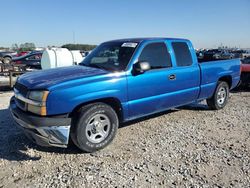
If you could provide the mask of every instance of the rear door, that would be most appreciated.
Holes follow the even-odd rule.
[[[200,90],[200,68],[199,68],[195,52],[190,42],[185,40],[171,40],[170,42],[169,40],[169,45],[172,53],[171,53],[173,61],[175,68],[172,70],[174,75],[176,79],[175,82],[175,94],[172,94],[176,97],[176,101],[175,106],[185,105],[186,104],[191,103],[197,100]]]

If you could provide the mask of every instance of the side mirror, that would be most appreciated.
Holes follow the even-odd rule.
[[[133,68],[133,72],[137,74],[141,74],[149,70],[150,70],[151,67],[149,63],[145,61],[141,61],[143,62],[138,62],[134,64]]]

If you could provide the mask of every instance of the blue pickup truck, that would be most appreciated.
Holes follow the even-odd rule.
[[[10,102],[10,109],[14,119],[24,130],[28,137],[40,145],[47,146],[67,147],[70,138],[77,147],[86,152],[93,152],[107,146],[114,138],[120,123],[128,121],[172,108],[200,101],[206,99],[209,107],[214,110],[222,109],[227,103],[229,96],[229,90],[235,87],[240,79],[240,60],[236,59],[205,62],[199,63],[194,49],[190,41],[185,39],[165,38],[135,38],[109,41],[101,44],[90,53],[80,65],[27,73],[19,77],[14,87],[14,95]]]

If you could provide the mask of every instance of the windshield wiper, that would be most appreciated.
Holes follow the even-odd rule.
[[[96,64],[90,64],[89,67],[92,67],[100,69],[106,69],[104,67]]]
[[[82,63],[81,65],[85,66],[90,67],[96,68],[104,70],[108,70],[106,67],[95,64],[87,64],[89,65],[85,64]]]

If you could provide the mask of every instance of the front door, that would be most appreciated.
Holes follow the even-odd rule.
[[[158,112],[174,107],[194,102],[198,97],[200,89],[199,87],[200,81],[200,72],[199,67],[193,60],[188,46],[185,42],[181,43],[171,43],[171,49],[172,53],[171,56],[165,42],[152,42],[144,45],[137,61],[145,61],[151,64],[151,69],[142,74],[128,76],[128,92],[129,114],[131,119]]]
[[[151,67],[151,69],[142,74],[134,75],[128,75],[128,92],[129,108],[129,112],[130,118],[134,118],[153,113],[174,105],[174,100],[168,100],[169,94],[174,91],[175,85],[175,80],[174,75],[171,74],[172,64],[169,52],[168,51],[165,42],[152,42],[145,45],[142,50],[139,56],[138,61],[145,61],[149,63]]]

